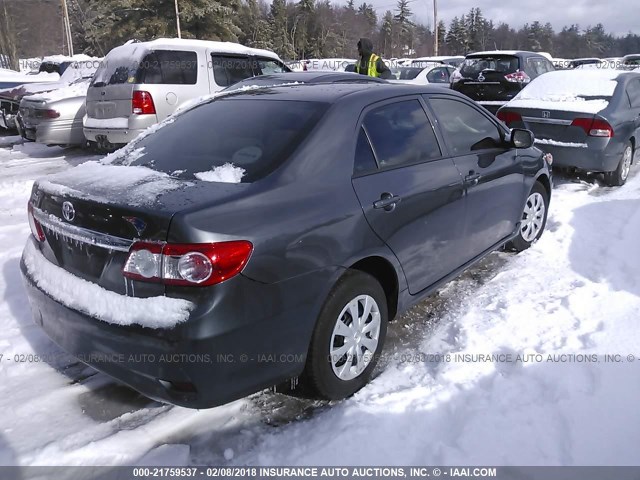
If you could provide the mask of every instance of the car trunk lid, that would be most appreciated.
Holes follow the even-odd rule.
[[[128,257],[131,245],[138,240],[153,242],[167,242],[173,215],[205,204],[210,205],[226,202],[240,193],[245,185],[214,184],[206,182],[171,179],[176,185],[164,186],[164,191],[143,201],[131,195],[127,196],[116,193],[105,197],[105,190],[77,181],[78,175],[73,181],[61,181],[61,177],[36,182],[30,203],[34,218],[41,224],[45,239],[41,244],[41,250],[51,262],[78,277],[120,294],[141,297],[163,295],[166,287],[159,283],[135,281],[124,277],[122,271]],[[145,182],[139,182],[129,188],[138,192],[158,190],[156,178],[151,177]],[[130,169],[138,167],[120,167]]]

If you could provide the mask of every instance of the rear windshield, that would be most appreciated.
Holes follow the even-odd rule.
[[[144,138],[132,146],[138,153],[130,164],[146,166],[173,176],[186,179],[200,178],[219,167],[230,166],[245,170],[240,181],[247,183],[260,179],[270,173],[288,158],[318,121],[329,105],[324,103],[301,101],[265,100],[253,96],[249,99],[222,98],[195,108],[177,116],[174,122],[162,127],[161,132]],[[127,158],[123,158],[121,162],[128,163]]]
[[[478,75],[481,72],[488,70],[496,71],[505,74],[513,73],[520,69],[520,66],[518,57],[512,56],[485,56],[465,59],[460,69],[461,74],[466,77]]]
[[[141,58],[134,52],[129,56],[108,56],[102,63],[95,75],[93,86],[97,87],[129,83],[144,84],[183,84],[192,85],[197,82],[197,74],[198,68],[196,52],[185,51],[157,50],[152,52],[148,52]]]

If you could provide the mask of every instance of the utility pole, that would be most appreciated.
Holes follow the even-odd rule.
[[[437,6],[437,0],[433,0],[434,10],[434,56],[438,56],[438,50],[439,44],[438,46],[439,41],[438,36],[439,38],[438,31],[438,27]]]
[[[69,15],[67,5],[67,0],[62,0],[63,17],[63,21],[66,40],[68,47],[68,51],[70,57],[74,55],[71,30],[70,26]]]
[[[181,38],[181,31],[179,11],[178,0],[175,0],[176,23],[177,29],[177,37],[180,38]]]

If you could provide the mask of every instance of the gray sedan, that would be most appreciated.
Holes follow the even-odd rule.
[[[628,178],[640,137],[640,74],[635,72],[624,72],[613,70],[581,70],[550,72],[538,78],[498,112],[497,116],[510,127],[530,129],[535,135],[536,146],[553,155],[554,166],[584,171],[603,172],[605,181],[609,186],[619,186],[624,184]]]
[[[90,80],[82,80],[76,82],[68,87],[44,94],[28,96],[22,99],[17,123],[20,134],[26,139],[49,145],[60,145],[65,146],[82,145],[86,143],[83,131],[83,118],[85,114],[85,99]]]

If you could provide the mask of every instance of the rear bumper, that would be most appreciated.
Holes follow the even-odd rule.
[[[86,139],[93,142],[101,143],[102,139],[106,139],[109,143],[116,145],[126,144],[134,139],[145,130],[145,128],[139,129],[122,129],[90,128],[84,127],[83,132]]]
[[[82,121],[70,119],[61,119],[52,121],[42,121],[34,128],[35,134],[35,140],[39,143],[50,145],[81,145],[85,143],[85,139],[83,131]],[[25,134],[28,130],[27,125],[25,122]]]
[[[544,152],[553,154],[553,166],[564,168],[575,168],[580,170],[598,172],[607,172],[614,171],[617,167],[621,157],[620,154],[609,153],[609,149],[601,150],[592,149],[587,147],[569,147],[541,144],[535,146]]]
[[[495,115],[499,109],[508,103],[508,100],[504,101],[477,101],[478,104],[486,109],[490,112]]]
[[[121,326],[104,322],[58,303],[38,287],[21,261],[22,274],[35,321],[56,344],[85,363],[117,379],[153,399],[191,408],[209,408],[238,399],[296,376],[302,372],[313,327],[324,298],[337,272],[333,271],[317,272],[277,284],[267,285],[255,282],[240,275],[220,285],[212,308],[196,308],[189,320],[171,329],[149,329],[137,325]]]

